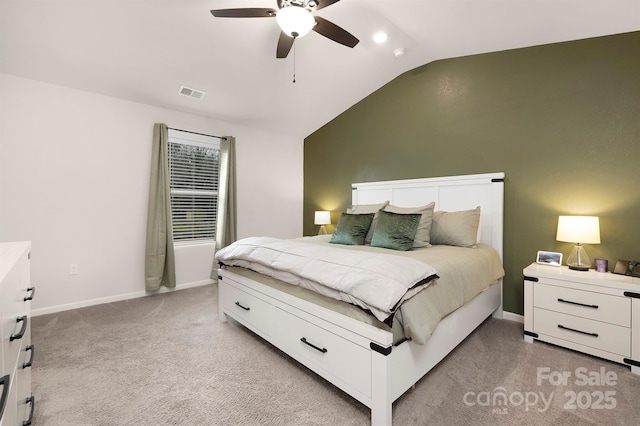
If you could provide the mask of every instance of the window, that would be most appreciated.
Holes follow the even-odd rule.
[[[220,138],[170,129],[168,142],[169,150],[168,157],[169,165],[171,204],[174,242],[196,242],[211,240],[215,240],[217,209],[219,154]]]

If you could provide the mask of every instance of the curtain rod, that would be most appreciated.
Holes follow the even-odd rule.
[[[213,137],[221,139],[225,139],[225,137],[213,135],[210,135],[196,132],[173,128],[168,127],[168,129],[178,131],[194,134],[199,135],[210,137]]]

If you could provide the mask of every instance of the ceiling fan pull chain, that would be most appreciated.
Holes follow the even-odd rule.
[[[296,66],[296,50],[295,43],[296,39],[294,36],[293,49],[294,58],[293,63],[293,83],[297,82],[296,81],[295,77],[296,71],[295,64]]]

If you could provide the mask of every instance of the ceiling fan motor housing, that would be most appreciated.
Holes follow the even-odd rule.
[[[314,8],[318,6],[319,0],[278,0],[278,7],[281,9],[291,6],[301,7],[310,11]]]

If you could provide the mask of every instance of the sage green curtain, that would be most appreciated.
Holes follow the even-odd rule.
[[[236,209],[236,172],[235,149],[235,138],[231,136],[226,136],[221,140],[220,147],[219,182],[217,209],[216,238],[216,249],[220,249],[237,240]],[[211,273],[211,278],[217,281],[217,265],[214,260]]]
[[[171,214],[170,187],[170,179],[168,161],[168,128],[166,124],[155,123],[153,133],[151,168],[148,205],[145,262],[145,287],[147,291],[157,291],[162,285],[173,289],[176,285],[175,262]]]

